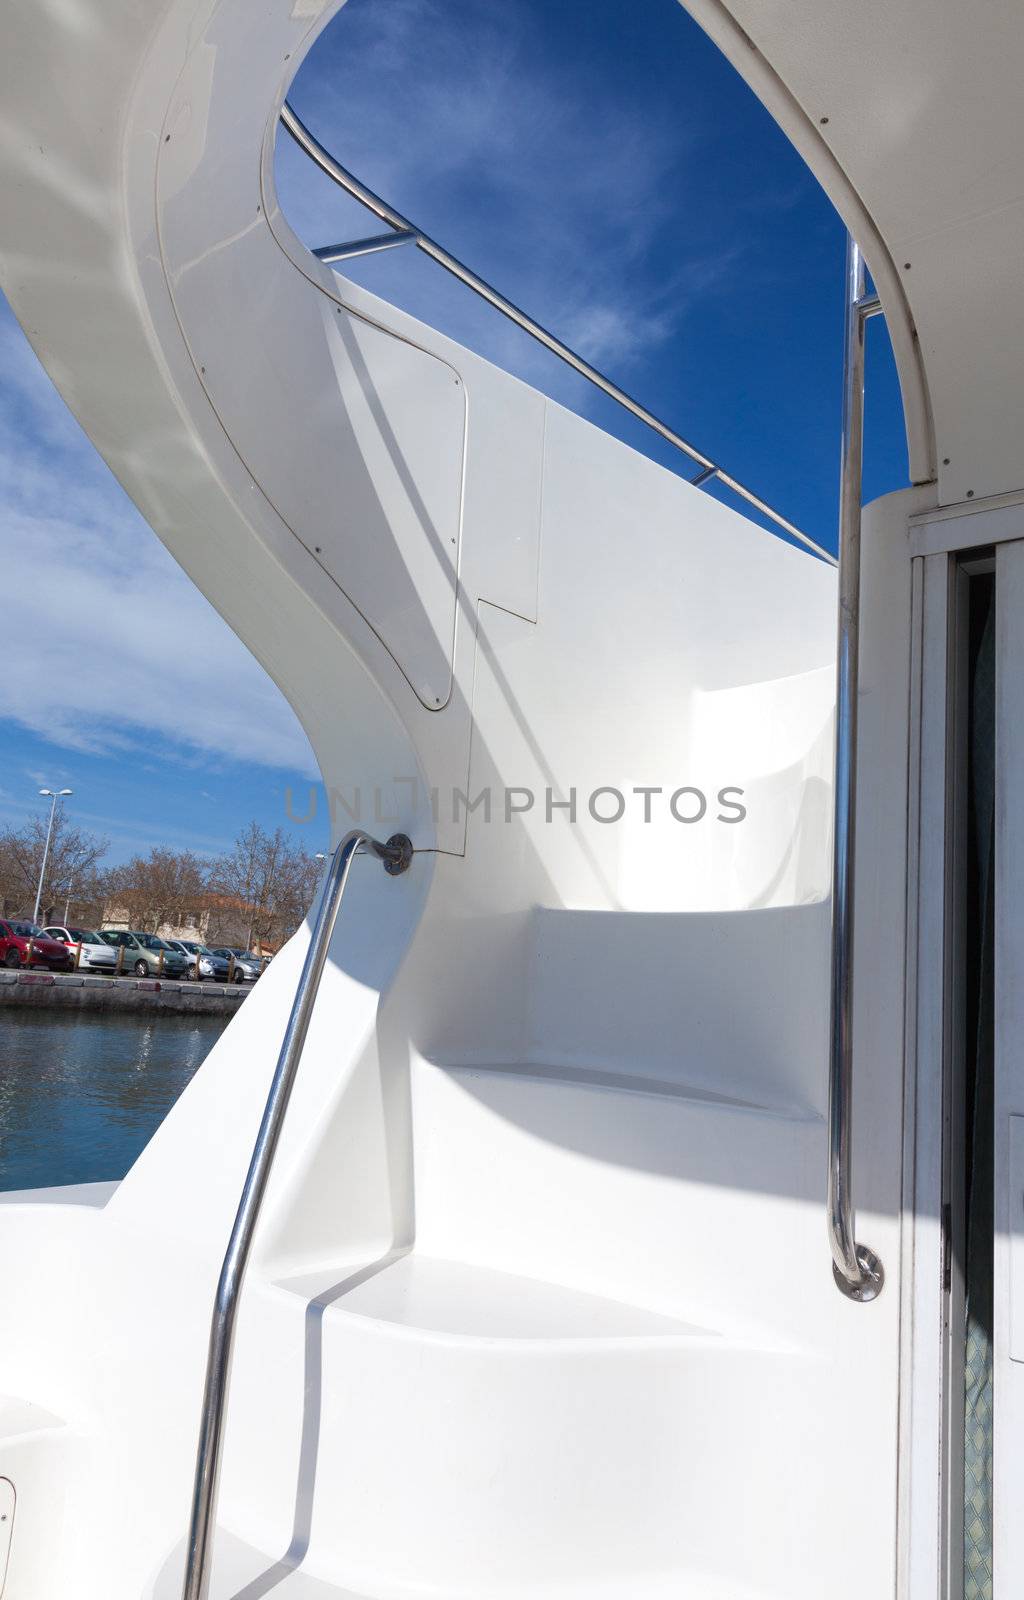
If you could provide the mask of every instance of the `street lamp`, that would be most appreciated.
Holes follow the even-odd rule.
[[[45,874],[52,834],[57,798],[71,795],[73,791],[68,788],[55,792],[47,788],[43,788],[39,790],[39,795],[51,798],[51,809],[43,857],[40,872],[32,921],[36,922],[38,918]]]

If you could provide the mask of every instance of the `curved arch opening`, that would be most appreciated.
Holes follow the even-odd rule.
[[[844,228],[830,200],[770,113],[689,14],[671,0],[637,9],[617,0],[550,8],[525,0],[497,16],[479,0],[408,0],[398,7],[375,0],[348,0],[303,62],[289,91],[289,104],[312,132],[357,178],[768,502],[821,546],[835,549]],[[455,339],[674,471],[696,472],[686,457],[408,245],[338,262],[336,272]],[[277,138],[277,194],[288,221],[310,249],[387,232],[379,220],[329,181],[289,138]],[[899,381],[882,321],[871,332],[871,383],[865,482],[868,499],[908,482]],[[701,487],[759,521],[766,521],[713,477]]]

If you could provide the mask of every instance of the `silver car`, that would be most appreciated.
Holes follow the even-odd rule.
[[[234,963],[233,974],[235,982],[255,981],[260,975],[262,970],[262,965],[259,959],[244,951],[237,950],[227,947],[218,947],[213,950],[213,954]]]
[[[111,974],[115,971],[117,964],[117,952],[93,930],[54,925],[43,930],[46,936],[68,946],[72,959],[76,958],[79,970],[87,969]]]
[[[189,964],[188,970],[190,978],[211,979],[226,981],[229,975],[229,962],[223,957],[202,944],[195,941],[180,939],[172,939],[165,942],[185,956]]]

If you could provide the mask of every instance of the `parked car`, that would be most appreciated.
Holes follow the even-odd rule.
[[[259,960],[247,952],[227,947],[214,947],[213,954],[234,963],[233,977],[235,982],[255,981],[260,975],[262,968]]]
[[[156,977],[163,976],[180,978],[187,975],[186,957],[152,933],[129,930],[100,930],[102,939],[116,950],[124,948],[123,971],[133,973],[139,977]]]
[[[166,942],[184,955],[189,963],[188,968],[189,978],[209,978],[221,981],[227,980],[229,973],[229,963],[225,958],[217,954],[204,945],[194,941],[173,939]]]
[[[5,966],[13,968],[24,966],[44,966],[51,970],[69,970],[73,965],[73,959],[66,946],[46,936],[38,925],[27,921],[10,922],[0,919],[0,960]]]
[[[54,925],[42,930],[46,936],[64,945],[69,951],[73,965],[77,964],[80,969],[88,969],[111,973],[116,969],[117,959],[116,951],[96,932],[92,930]]]

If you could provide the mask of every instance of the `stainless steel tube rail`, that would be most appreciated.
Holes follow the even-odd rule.
[[[585,360],[394,209],[345,169],[317,140],[286,102],[280,114],[281,123],[296,143],[329,178],[395,231],[392,240],[385,236],[322,248],[314,252],[326,264],[412,242],[417,248],[674,447],[688,455],[701,469],[692,482],[698,486],[715,479],[784,531],[831,565],[837,564],[833,556]]]
[[[396,833],[384,845],[360,830],[353,830],[340,842],[329,867],[324,889],[219,1278],[211,1323],[182,1595],[184,1600],[207,1600],[218,1485],[233,1342],[239,1296],[267,1184],[304,1045],[332,935],[353,858],[360,849],[381,859],[389,875],[404,873],[414,853],[408,837]]]
[[[867,319],[881,309],[877,295],[865,296],[865,266],[857,243],[850,237],[847,250],[843,412],[840,479],[839,585],[831,950],[827,1218],[834,1277],[840,1290],[854,1301],[872,1301],[882,1290],[885,1272],[875,1252],[855,1240],[855,1219],[851,1187],[852,1053],[852,1012],[857,744],[857,703],[859,680],[859,631],[865,327]]]

